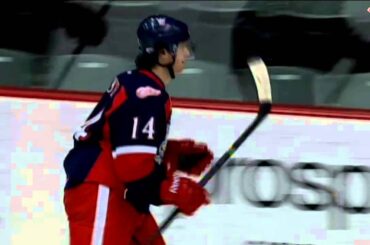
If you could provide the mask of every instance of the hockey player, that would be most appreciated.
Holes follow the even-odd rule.
[[[146,244],[159,229],[150,212],[149,205],[174,205],[187,215],[191,215],[200,207],[209,202],[207,191],[184,174],[199,176],[211,162],[213,158],[212,152],[206,145],[188,139],[178,140],[166,140],[171,118],[171,101],[164,87],[184,69],[187,60],[192,54],[188,29],[185,23],[164,15],[148,16],[141,22],[137,30],[140,52],[136,60],[137,69],[124,72],[118,75],[104,94],[79,131],[74,133],[74,146],[67,155],[64,162],[67,179],[64,195],[64,204],[69,223],[70,241],[72,245],[102,244],[107,245]],[[158,236],[152,244],[165,244],[163,237]]]

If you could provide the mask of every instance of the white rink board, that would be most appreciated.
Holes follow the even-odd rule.
[[[68,244],[68,230],[62,200],[65,177],[62,167],[63,158],[72,145],[72,132],[82,123],[93,107],[94,103],[73,102],[0,97],[0,125],[3,131],[0,135],[0,233],[0,244]],[[347,221],[344,229],[333,229],[328,225],[331,221],[329,211],[312,212],[299,210],[287,203],[277,208],[258,208],[245,201],[240,190],[240,171],[234,167],[232,174],[224,179],[229,202],[225,204],[217,202],[201,209],[194,217],[177,219],[164,234],[168,244],[192,244],[223,245],[254,244],[247,241],[259,241],[301,244],[370,244],[370,214],[350,214],[342,215]],[[283,162],[286,168],[298,162],[317,162],[328,165],[360,165],[369,166],[370,154],[368,148],[370,137],[370,122],[362,120],[315,118],[280,115],[271,115],[235,154],[235,158],[264,159],[273,159]],[[176,138],[191,137],[209,144],[217,157],[221,156],[224,152],[254,118],[254,113],[224,112],[184,109],[174,108],[170,137]],[[358,204],[363,202],[358,190],[370,192],[369,186],[363,186],[359,178],[354,178],[350,195]],[[158,220],[162,220],[171,209],[165,208],[152,208]],[[262,189],[268,193],[273,183],[265,176]],[[330,181],[324,178],[316,178],[324,183]]]

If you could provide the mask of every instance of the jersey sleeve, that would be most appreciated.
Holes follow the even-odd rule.
[[[114,112],[109,119],[110,140],[112,147],[112,153],[114,161],[114,169],[121,180],[126,183],[139,180],[151,174],[154,170],[156,164],[154,160],[160,145],[165,138],[167,125],[166,124],[165,108],[162,97],[150,97],[142,99],[135,98],[131,100],[130,99]]]

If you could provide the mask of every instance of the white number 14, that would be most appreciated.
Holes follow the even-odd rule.
[[[154,127],[154,117],[151,117],[142,130],[142,133],[148,135],[148,139],[153,140],[154,138],[154,132],[155,134]],[[132,139],[137,139],[137,133],[139,121],[139,119],[138,117],[134,117],[133,119],[134,123],[133,124]]]

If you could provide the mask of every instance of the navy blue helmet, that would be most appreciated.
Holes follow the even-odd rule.
[[[139,46],[141,52],[149,54],[155,52],[159,48],[165,48],[169,51],[175,56],[178,43],[186,41],[190,41],[190,36],[189,32],[188,27],[185,23],[181,21],[165,15],[153,15],[144,19],[139,25],[137,31],[137,35]]]

